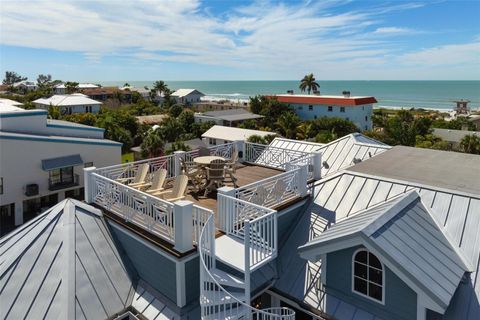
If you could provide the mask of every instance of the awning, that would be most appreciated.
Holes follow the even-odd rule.
[[[80,165],[84,163],[80,155],[76,154],[77,155],[71,155],[67,156],[48,159],[42,160],[42,169],[46,171],[62,168]]]

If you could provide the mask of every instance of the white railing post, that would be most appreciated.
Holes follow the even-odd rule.
[[[93,184],[93,180],[92,173],[94,173],[96,169],[96,167],[89,167],[83,169],[84,171],[84,194],[85,202],[90,204],[93,203],[94,196],[93,193],[94,188]]]
[[[307,187],[308,179],[308,165],[301,165],[298,174],[298,189],[300,197],[303,197],[307,195],[308,191],[308,185]]]
[[[233,214],[234,210],[233,205],[235,204],[231,201],[228,201],[228,198],[221,196],[223,195],[233,197],[235,197],[235,189],[231,187],[225,186],[217,189],[217,208],[218,220],[220,229],[224,232],[229,233],[233,224]]]
[[[250,222],[248,219],[244,220],[244,230],[245,234],[244,241],[244,246],[245,252],[244,250],[245,258],[244,257],[245,264],[244,280],[245,286],[245,300],[248,305],[250,305],[251,288],[250,281],[250,226]],[[247,314],[247,319],[250,319],[250,311],[248,315]]]
[[[320,151],[317,151],[313,153],[313,169],[314,173],[313,177],[315,180],[319,180],[321,179],[322,163],[322,155]]]
[[[236,140],[234,146],[234,152],[237,152],[239,161],[242,162],[244,162],[245,157],[246,159],[245,150],[245,141],[243,140]]]
[[[193,203],[185,200],[175,201],[173,209],[174,221],[174,236],[175,242],[174,249],[182,253],[193,249],[193,215],[192,217],[193,209]]]
[[[185,159],[185,151],[184,151],[178,150],[180,151],[174,151],[174,175],[172,176],[179,176],[181,173],[181,158]]]

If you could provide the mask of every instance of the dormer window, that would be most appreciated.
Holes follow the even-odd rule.
[[[355,252],[353,256],[352,285],[352,290],[357,293],[368,298],[376,301],[382,303],[384,302],[384,269],[382,264],[377,257],[366,249],[360,249]]]

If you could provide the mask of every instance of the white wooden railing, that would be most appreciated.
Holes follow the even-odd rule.
[[[173,204],[157,197],[152,196],[146,193],[100,175],[96,173],[92,173],[88,183],[89,198],[94,203],[102,207],[127,221],[135,224],[175,245],[175,232],[174,225]]]
[[[149,165],[149,173],[151,177],[155,171],[159,169],[167,169],[167,178],[171,178],[176,175],[175,168],[175,155],[168,155],[166,156],[158,157],[149,159],[120,164],[102,168],[96,169],[96,173],[100,175],[114,180],[119,179],[133,178],[136,174],[137,171],[140,166],[145,163]]]
[[[289,171],[235,189],[235,197],[264,207],[276,207],[299,197],[303,197],[307,195],[308,168],[307,164],[302,166],[294,167]]]
[[[243,160],[246,162],[285,170],[287,164],[293,161],[309,155],[309,152],[300,151],[282,148],[267,145],[245,142]]]
[[[228,159],[232,158],[232,156],[236,149],[236,144],[233,142],[229,143],[228,143],[210,147],[208,148],[210,151],[210,155],[215,156],[224,157],[222,158]],[[194,150],[183,153],[183,156],[186,161],[193,161],[193,159],[199,156],[199,150],[197,149],[195,150]]]
[[[302,166],[306,166],[307,170],[307,178],[309,181],[315,178],[315,166],[317,165],[321,165],[315,163],[316,157],[317,155],[313,153],[310,153],[290,162],[290,163],[285,164],[285,170],[289,171],[296,168],[300,168]]]
[[[192,209],[193,231],[193,243],[198,246],[199,245],[199,241],[200,235],[202,230],[206,224],[209,217],[213,215],[213,211],[202,207],[197,205],[193,205]]]

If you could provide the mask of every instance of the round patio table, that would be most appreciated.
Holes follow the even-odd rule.
[[[202,157],[197,157],[193,159],[193,162],[199,165],[205,166],[209,165],[212,161],[217,160],[221,160],[225,161],[225,158],[217,156],[200,156]]]

